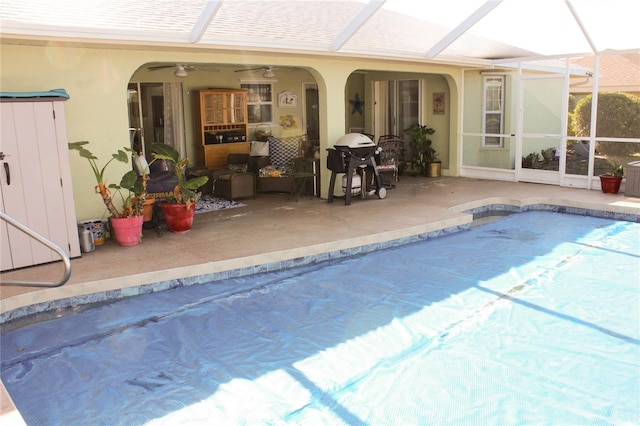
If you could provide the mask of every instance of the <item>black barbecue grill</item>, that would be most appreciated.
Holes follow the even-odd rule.
[[[329,203],[333,202],[335,182],[338,174],[346,173],[346,181],[344,186],[345,198],[345,205],[349,205],[351,202],[354,175],[358,175],[363,186],[365,186],[366,181],[365,177],[367,171],[371,171],[374,175],[376,188],[374,193],[381,199],[385,198],[386,194],[386,190],[382,185],[375,161],[375,156],[378,152],[378,146],[368,137],[362,134],[355,133],[351,133],[343,136],[336,141],[333,148],[328,149],[327,168],[332,172],[331,177],[328,198]]]

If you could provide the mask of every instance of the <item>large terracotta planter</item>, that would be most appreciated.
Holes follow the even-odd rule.
[[[117,242],[123,246],[134,246],[140,243],[142,238],[143,216],[133,216],[135,217],[123,218],[118,218],[110,217],[111,229]]]
[[[173,204],[165,202],[161,202],[160,204],[166,224],[170,232],[177,233],[184,233],[190,230],[192,226],[195,213],[195,202],[191,204],[190,208],[188,210],[185,204]]]
[[[623,178],[615,176],[607,175],[600,175],[601,188],[604,193],[610,193],[617,194],[620,188],[621,183]]]

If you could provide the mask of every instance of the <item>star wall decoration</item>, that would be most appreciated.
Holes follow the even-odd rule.
[[[348,101],[352,105],[352,110],[351,114],[354,115],[357,111],[361,116],[363,113],[364,101],[359,99],[359,95],[357,92],[354,99]]]

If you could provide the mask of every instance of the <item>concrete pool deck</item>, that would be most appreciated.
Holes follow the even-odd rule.
[[[544,204],[640,216],[640,199],[588,190],[529,183],[519,183],[448,177],[432,178],[403,176],[395,189],[388,191],[385,199],[381,200],[374,196],[364,200],[356,198],[346,207],[342,198],[330,203],[317,197],[301,197],[299,201],[291,200],[288,194],[258,194],[256,199],[241,199],[247,206],[196,215],[192,230],[182,236],[165,231],[159,237],[154,229],[145,230],[142,244],[132,247],[121,247],[111,240],[79,258],[72,259],[71,279],[62,287],[45,289],[41,288],[2,286],[0,290],[0,315],[18,309],[55,300],[178,279],[289,261],[332,251],[348,250],[359,246],[401,239],[443,229],[468,226],[473,218],[465,211],[488,205],[510,205],[518,207]],[[64,274],[61,261],[7,272],[0,275],[1,281],[55,281]]]
[[[622,193],[616,195],[604,194],[600,191],[568,188],[537,184],[505,182],[450,177],[430,178],[403,176],[395,189],[388,191],[386,199],[354,199],[349,207],[340,198],[330,204],[319,198],[303,197],[298,201],[290,200],[288,194],[258,194],[256,199],[241,200],[246,207],[196,215],[193,229],[183,236],[165,232],[159,238],[153,230],[145,230],[142,245],[124,248],[111,241],[72,261],[72,274],[68,283],[59,288],[0,287],[0,313],[4,314],[24,307],[72,297],[228,270],[234,270],[300,258],[328,251],[344,250],[363,245],[403,238],[448,228],[470,225],[472,218],[466,211],[488,205],[532,206],[543,204],[640,216],[640,199],[627,197]],[[1,273],[2,281],[54,281],[64,273],[61,262]],[[0,386],[0,424],[23,424],[2,386]]]

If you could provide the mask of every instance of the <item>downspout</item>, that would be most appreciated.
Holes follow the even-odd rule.
[[[458,140],[456,144],[457,155],[456,162],[457,165],[456,176],[461,176],[462,168],[464,164],[464,149],[465,145],[464,126],[464,120],[465,118],[464,114],[466,97],[465,94],[466,69],[461,69],[461,75],[460,92],[457,94],[460,101],[458,108],[458,115],[459,119],[458,126]],[[450,116],[453,117],[452,111],[450,111]]]
[[[522,79],[522,62],[519,61],[517,71],[517,88],[518,86],[516,103],[518,106],[516,119],[515,160],[514,180],[519,183],[521,174],[522,164],[523,122],[523,106],[524,98],[523,93],[524,87]]]

